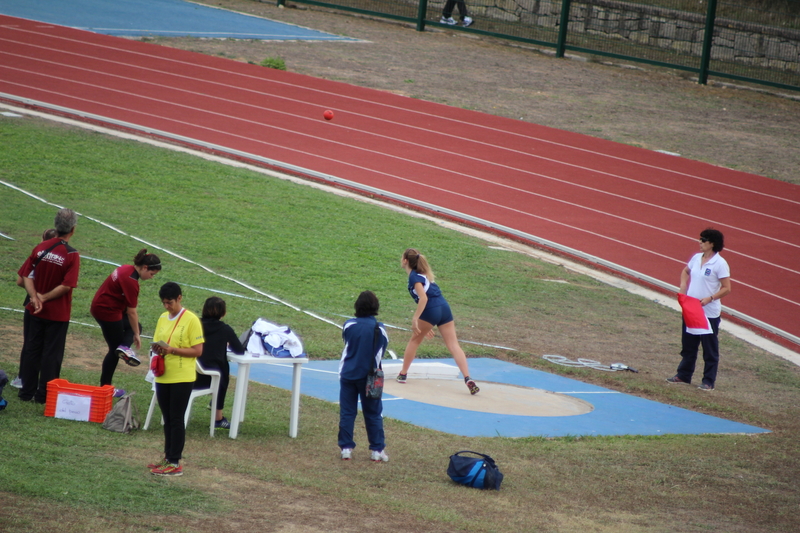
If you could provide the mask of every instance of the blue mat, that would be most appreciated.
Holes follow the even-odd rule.
[[[492,359],[478,358],[469,360],[471,374],[481,381],[501,383],[547,390],[579,398],[593,405],[594,410],[587,414],[558,417],[542,417],[493,414],[443,407],[384,395],[384,416],[427,428],[461,436],[542,437],[692,434],[745,434],[768,433],[768,430],[699,413],[626,394],[540,371]],[[303,366],[301,393],[334,403],[339,402],[338,361],[313,361]],[[276,365],[252,365],[250,377],[252,381],[290,390],[292,369]],[[438,362],[454,365],[453,359],[443,359]],[[231,365],[234,375],[236,365]],[[300,426],[302,432],[302,416]]]
[[[343,37],[266,19],[179,0],[0,0],[0,13],[7,15],[87,30],[98,33],[119,36],[168,36],[173,37],[184,36],[214,38],[273,40],[315,40],[358,41],[351,38]]]

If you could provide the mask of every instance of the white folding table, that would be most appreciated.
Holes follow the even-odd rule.
[[[293,365],[291,396],[289,436],[293,438],[297,436],[299,413],[301,376],[301,369],[303,364],[308,362],[308,358],[279,358],[262,355],[254,358],[250,353],[239,355],[228,353],[228,361],[238,365],[236,384],[229,433],[230,438],[237,438],[239,425],[244,420],[250,370],[251,365],[260,364]]]

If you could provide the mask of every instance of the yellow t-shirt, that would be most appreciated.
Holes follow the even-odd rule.
[[[201,322],[195,314],[183,308],[181,315],[170,320],[168,312],[163,313],[159,318],[153,338],[154,342],[163,341],[176,348],[188,348],[204,342],[203,330]],[[167,384],[172,383],[194,382],[196,378],[196,357],[185,357],[170,354],[165,356],[165,371],[163,375],[155,378],[155,382]]]

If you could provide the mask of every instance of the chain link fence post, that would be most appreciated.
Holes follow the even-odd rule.
[[[717,0],[709,0],[706,18],[704,38],[700,67],[698,74],[698,83],[705,85],[707,84],[709,65],[710,61],[711,49],[713,45],[713,36],[715,24]]]
[[[560,19],[560,24],[557,43],[556,46],[556,57],[561,59],[564,55],[567,37],[568,35],[568,27],[570,10],[571,0],[562,0],[561,14]]]

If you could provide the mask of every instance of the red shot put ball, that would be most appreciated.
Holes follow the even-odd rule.
[[[324,118],[327,120],[332,120],[334,116],[334,113],[331,111],[330,110],[326,110],[323,114]]]

